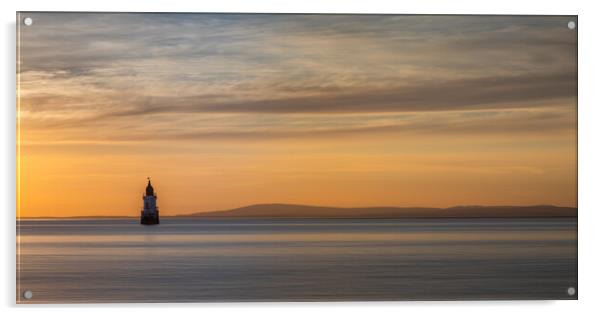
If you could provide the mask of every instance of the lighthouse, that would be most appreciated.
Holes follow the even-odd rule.
[[[140,223],[143,225],[155,225],[159,224],[159,211],[156,205],[156,201],[157,197],[151,184],[150,178],[148,178],[148,182],[145,193],[142,198],[143,198],[143,209],[141,212],[141,218]]]

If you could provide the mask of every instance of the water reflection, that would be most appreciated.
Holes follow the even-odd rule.
[[[576,285],[576,219],[564,219],[344,220],[215,220],[165,219],[161,225],[148,230],[129,219],[99,220],[41,220],[20,222],[19,273],[21,286],[33,289],[36,294],[33,302],[55,302],[253,300],[440,299],[515,298],[566,298],[567,284]]]

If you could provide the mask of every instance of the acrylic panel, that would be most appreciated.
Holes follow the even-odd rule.
[[[548,16],[149,13],[18,12],[17,17],[17,303],[440,300],[560,300],[577,298],[577,16]]]

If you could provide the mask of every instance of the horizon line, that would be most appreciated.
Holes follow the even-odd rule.
[[[539,204],[517,205],[505,205],[501,204],[491,205],[467,204],[463,205],[456,205],[445,207],[417,206],[355,206],[347,207],[318,205],[302,204],[288,203],[257,203],[226,209],[199,211],[195,211],[179,214],[161,215],[161,217],[181,217],[192,216],[204,213],[209,213],[224,212],[255,206],[272,206],[276,205],[289,206],[319,207],[326,208],[351,209],[385,208],[408,209],[412,208],[423,209],[437,209],[442,210],[463,207],[481,207],[485,208],[500,207],[519,207],[523,208],[530,207],[539,207],[544,206],[560,208],[569,208],[578,209],[578,206],[565,206],[550,204]],[[138,215],[86,215],[64,216],[18,216],[17,214],[16,219],[51,219],[84,218],[138,218]]]

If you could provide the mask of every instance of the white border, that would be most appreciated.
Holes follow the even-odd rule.
[[[2,1],[2,65],[1,88],[4,99],[1,118],[2,141],[0,197],[3,206],[1,256],[2,314],[18,312],[27,315],[42,311],[47,315],[101,315],[108,312],[123,314],[134,312],[131,308],[140,308],[142,312],[152,316],[170,312],[166,308],[174,308],[177,314],[189,315],[203,313],[231,315],[241,313],[253,315],[297,315],[337,313],[345,315],[384,314],[468,315],[489,315],[528,314],[546,315],[595,314],[599,311],[602,259],[601,233],[602,215],[600,187],[602,155],[602,124],[599,76],[600,72],[602,15],[598,1],[529,1],[509,0],[496,2],[451,0],[390,1],[324,0],[320,1],[234,0],[209,1],[201,3],[189,0],[143,1],[104,0],[100,1],[68,1],[64,0],[36,1],[21,0],[17,2]],[[214,304],[131,304],[24,306],[15,305],[15,143],[15,11],[127,11],[150,12],[251,12],[346,13],[483,14],[579,14],[579,245],[579,301],[492,301],[470,302],[396,302],[344,303],[256,303]]]

